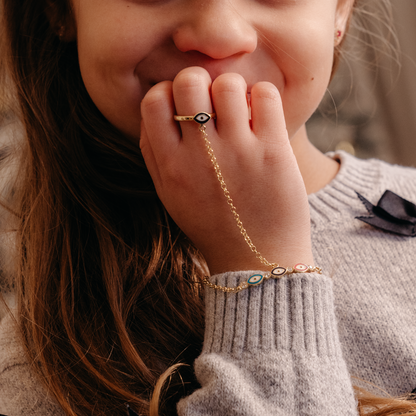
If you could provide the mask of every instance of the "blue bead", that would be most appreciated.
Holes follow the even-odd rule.
[[[250,277],[247,282],[248,282],[249,285],[254,286],[259,284],[263,281],[264,277],[263,275],[259,274],[255,274]]]

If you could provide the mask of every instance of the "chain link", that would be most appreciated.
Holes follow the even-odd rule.
[[[269,262],[265,257],[263,257],[254,244],[248,234],[242,222],[231,197],[223,177],[211,144],[208,138],[208,135],[206,131],[206,124],[201,124],[199,128],[203,136],[206,148],[212,164],[214,168],[216,175],[222,189],[227,202],[242,236],[252,252],[256,255],[256,257],[261,263],[270,268],[278,267],[278,264]]]
[[[220,290],[226,293],[237,293],[243,290],[248,287],[248,284],[245,282],[236,287],[230,287],[217,285],[210,282],[209,281],[207,277],[205,277],[202,283],[209,287],[216,290]]]

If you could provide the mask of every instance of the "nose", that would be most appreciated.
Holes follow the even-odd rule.
[[[235,8],[232,1],[218,0],[209,0],[203,2],[199,1],[187,2],[192,4],[184,14],[184,18],[175,31],[173,35],[173,40],[177,48],[182,52],[197,51],[206,55],[214,59],[223,59],[231,56],[254,52],[257,46],[257,31],[248,20],[244,18],[242,11]]]

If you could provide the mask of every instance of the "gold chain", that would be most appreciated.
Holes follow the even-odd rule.
[[[256,257],[263,264],[272,269],[270,273],[264,274],[255,274],[249,277],[247,281],[241,283],[235,287],[222,286],[209,282],[208,277],[204,278],[203,283],[208,287],[226,292],[237,293],[252,286],[256,286],[266,280],[271,278],[278,279],[288,274],[305,273],[314,273],[322,274],[322,269],[317,266],[306,265],[301,262],[292,267],[287,268],[280,266],[276,263],[272,263],[262,256],[252,241],[243,225],[229,192],[223,177],[215,155],[208,137],[206,130],[205,120],[200,126],[199,129],[203,136],[206,148],[222,190],[238,227],[247,244]],[[209,113],[209,119],[213,117]]]
[[[261,263],[268,267],[273,268],[278,266],[278,264],[269,262],[266,258],[264,258],[253,243],[246,230],[244,227],[239,215],[236,211],[236,207],[234,206],[233,201],[231,197],[223,177],[215,155],[208,137],[205,124],[201,124],[199,129],[203,135],[204,140],[210,159],[215,171],[218,180],[220,184],[223,191],[225,197],[239,229],[245,241],[253,253],[255,253],[257,259],[259,259]]]

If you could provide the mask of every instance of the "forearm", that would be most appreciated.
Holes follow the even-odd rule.
[[[349,376],[341,352],[333,306],[331,280],[324,276],[311,275],[287,276],[279,280],[271,279],[256,287],[234,294],[207,289],[206,307],[207,311],[204,351],[195,364],[195,370],[202,388],[179,403],[178,408],[180,416],[191,415],[291,415],[357,415],[356,405]],[[217,276],[219,285],[234,286],[249,276],[250,272],[225,274]]]

